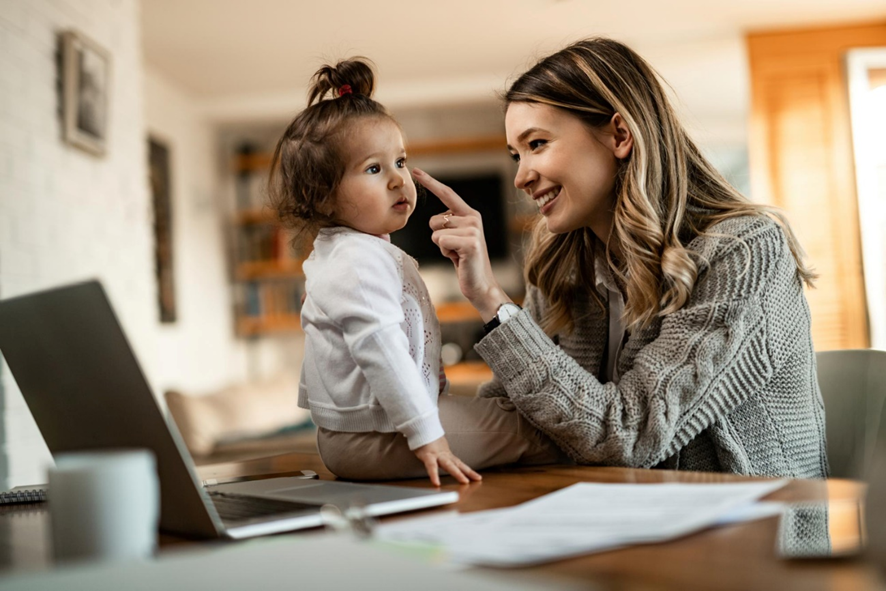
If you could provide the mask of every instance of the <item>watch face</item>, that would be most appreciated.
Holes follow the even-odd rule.
[[[488,334],[510,318],[520,312],[521,308],[515,304],[511,303],[506,303],[501,305],[493,318],[483,327],[486,334]]]
[[[497,317],[501,323],[516,315],[521,309],[520,307],[515,304],[509,303],[504,303],[500,308],[497,314]]]

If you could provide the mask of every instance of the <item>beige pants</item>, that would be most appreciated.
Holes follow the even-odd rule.
[[[507,398],[482,398],[463,396],[440,396],[438,404],[440,417],[446,438],[453,453],[470,467],[476,470],[507,464],[544,464],[568,461],[567,457],[546,437],[517,412],[513,404]],[[373,432],[351,433],[318,428],[318,446],[321,457],[327,468],[339,477],[356,480],[378,480],[427,477],[427,471],[422,463],[409,448],[405,437],[398,432],[388,433]]]

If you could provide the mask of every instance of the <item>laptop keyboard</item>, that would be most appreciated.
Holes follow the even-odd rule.
[[[208,492],[221,519],[226,522],[247,520],[290,513],[319,510],[320,505],[269,499],[226,493],[213,492]]]

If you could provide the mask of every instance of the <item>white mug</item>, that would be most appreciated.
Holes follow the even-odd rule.
[[[150,558],[156,549],[159,518],[159,489],[155,457],[150,450],[102,450],[60,454],[55,458],[56,464],[48,473],[48,495],[53,553],[55,560],[61,562],[83,560],[106,561]]]

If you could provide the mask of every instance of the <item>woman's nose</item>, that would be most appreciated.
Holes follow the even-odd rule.
[[[517,189],[526,191],[530,188],[532,183],[537,179],[537,175],[534,170],[521,161],[518,167],[518,170],[514,180],[514,184]]]

